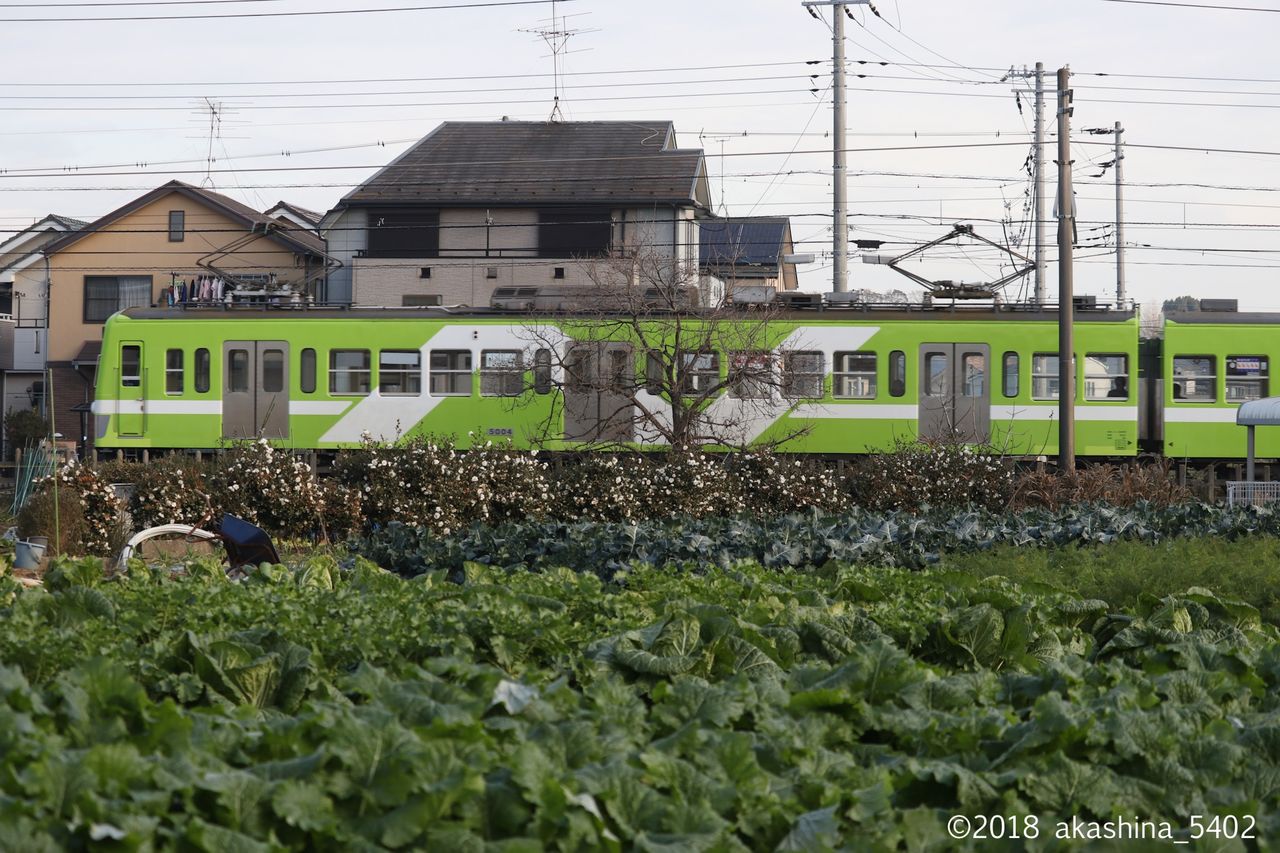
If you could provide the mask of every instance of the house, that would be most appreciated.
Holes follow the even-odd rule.
[[[794,251],[789,217],[717,217],[700,221],[700,273],[717,278],[724,282],[728,293],[736,286],[766,286],[785,291],[798,289],[798,280],[795,264],[786,260]]]
[[[109,316],[124,308],[166,303],[170,286],[189,285],[203,278],[219,278],[242,299],[260,302],[323,296],[323,278],[329,266],[323,243],[315,234],[286,224],[216,192],[173,180],[45,246],[35,297],[49,304],[47,345],[44,349],[44,367],[51,369],[56,430],[86,447],[90,442],[87,417],[104,324]]]
[[[280,201],[264,212],[266,216],[286,221],[299,228],[310,231],[316,232],[323,217],[322,213],[303,208],[285,201]]]
[[[42,408],[44,395],[43,366],[47,346],[45,317],[43,248],[66,234],[84,227],[86,222],[61,215],[51,214],[0,243],[0,416],[8,411]]]
[[[329,278],[329,298],[365,306],[444,305],[487,305],[496,287],[590,285],[602,266],[625,254],[653,253],[696,270],[698,247],[696,220],[707,214],[709,192],[703,151],[678,148],[671,122],[502,122],[446,122],[347,195],[325,217],[321,227],[331,254],[344,265]]]

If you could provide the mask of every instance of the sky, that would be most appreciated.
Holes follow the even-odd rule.
[[[1280,25],[1280,12],[1192,8],[1110,0],[1014,2],[1010,0],[876,0],[878,16],[857,5],[847,23],[850,238],[885,241],[873,254],[896,256],[945,235],[960,222],[1016,251],[1030,253],[1027,164],[1033,115],[1025,81],[1003,79],[1008,70],[1046,66],[1046,126],[1056,126],[1055,71],[1070,64],[1074,97],[1071,138],[1077,207],[1076,292],[1114,301],[1116,282],[1114,137],[1085,131],[1124,124],[1124,270],[1130,298],[1144,304],[1180,295],[1238,298],[1242,309],[1280,311],[1280,241],[1280,71],[1271,60]],[[482,3],[478,0],[226,0],[98,3],[0,3],[6,70],[0,78],[0,240],[50,212],[91,220],[174,178],[211,187],[261,210],[281,199],[321,211],[444,120],[550,119],[554,92],[550,48],[536,30],[551,28],[552,3]],[[790,216],[797,251],[816,255],[800,269],[803,290],[831,289],[831,9],[817,21],[795,0],[560,0],[554,29],[576,31],[563,45],[561,106],[566,120],[672,120],[681,146],[706,150],[716,213]],[[924,278],[986,282],[1003,275],[1004,252],[972,246],[934,248],[909,265]],[[1056,134],[1046,144],[1048,290],[1056,295]],[[849,286],[882,291],[914,285],[888,267],[864,264],[854,249]],[[1026,297],[1030,279],[1008,285],[1006,299]],[[1280,10],[1280,3],[1202,1]],[[160,16],[170,20],[92,20],[88,18]],[[221,117],[211,134],[209,102]]]

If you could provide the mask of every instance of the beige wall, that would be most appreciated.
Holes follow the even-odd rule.
[[[245,227],[180,194],[174,192],[73,243],[50,259],[52,281],[49,361],[71,361],[86,341],[101,340],[102,324],[83,323],[84,278],[91,275],[149,275],[153,277],[152,298],[171,281],[170,271],[189,279],[208,273],[196,265],[198,260],[246,234]],[[215,263],[230,272],[255,273],[276,273],[281,281],[301,281],[305,275],[301,262],[291,251],[266,238],[257,239]],[[182,242],[168,241],[168,215],[171,210],[185,210],[185,234]]]
[[[455,260],[435,258],[409,260],[358,258],[354,260],[354,283],[353,304],[361,306],[394,307],[401,306],[405,295],[441,295],[443,305],[488,306],[494,288],[508,286],[585,286],[593,283],[591,266],[570,261],[516,260],[505,258]],[[556,267],[564,268],[565,279],[553,278]],[[420,278],[423,267],[431,268],[431,279]],[[496,271],[497,277],[493,279],[486,277],[490,267]]]

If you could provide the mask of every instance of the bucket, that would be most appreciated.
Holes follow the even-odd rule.
[[[30,541],[18,541],[15,546],[15,554],[14,567],[18,569],[33,570],[38,568],[46,550],[46,545]]]

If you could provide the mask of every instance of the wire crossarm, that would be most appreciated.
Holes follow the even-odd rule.
[[[913,249],[888,261],[887,266],[922,286],[929,293],[938,297],[954,299],[992,299],[1004,286],[1036,269],[1034,261],[1026,256],[976,233],[971,224],[957,223],[949,234]],[[992,246],[1009,255],[1015,264],[1012,272],[992,282],[978,283],[927,279],[900,266],[904,262],[936,246],[956,240],[962,237],[968,237]]]

